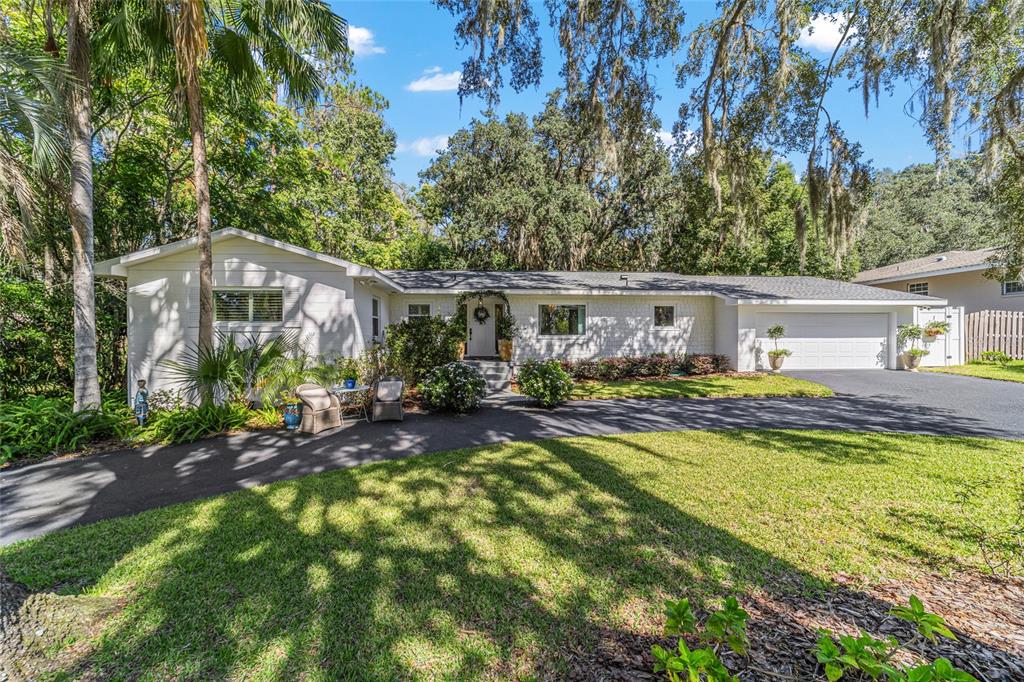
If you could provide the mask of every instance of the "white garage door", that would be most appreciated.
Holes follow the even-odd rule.
[[[768,327],[777,324],[785,325],[786,334],[778,346],[790,349],[793,353],[784,363],[785,369],[830,369],[885,368],[887,358],[888,314],[845,313],[759,313],[756,318],[758,343],[762,352],[757,355],[759,368],[767,368],[767,351],[775,347],[766,334]]]

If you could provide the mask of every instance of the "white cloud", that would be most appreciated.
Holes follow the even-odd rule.
[[[655,132],[656,137],[661,141],[663,145],[667,147],[671,147],[674,143],[674,138],[671,132],[663,129],[662,129]]]
[[[447,147],[449,136],[442,133],[442,135],[430,136],[422,137],[406,143],[399,143],[397,146],[397,152],[408,152],[423,157],[432,157],[436,152],[444,151]]]
[[[670,150],[674,150],[676,140],[672,132],[664,129],[653,131],[655,136],[661,141],[664,146]],[[696,132],[689,130],[684,130],[682,134],[682,147],[684,151],[687,151],[694,140],[696,136]]]
[[[348,26],[348,41],[349,47],[355,57],[363,57],[385,53],[385,48],[376,44],[374,33],[367,28],[354,26]]]
[[[445,74],[440,66],[436,66],[423,71],[424,75],[408,84],[405,88],[412,92],[431,92],[452,91],[457,90],[462,76],[462,72],[457,70]]]
[[[814,15],[811,25],[803,30],[797,42],[799,46],[819,51],[830,53],[834,51],[842,36],[846,21],[846,17],[840,13]],[[855,35],[854,29],[849,36]]]

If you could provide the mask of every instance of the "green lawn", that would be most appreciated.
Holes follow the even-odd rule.
[[[121,599],[125,605],[90,646],[76,645],[82,658],[68,677],[107,679],[460,679],[558,676],[562,646],[589,646],[598,626],[660,632],[663,598],[688,596],[699,604],[711,597],[767,584],[783,589],[820,585],[838,571],[866,580],[979,563],[973,547],[963,538],[953,492],[959,482],[1009,475],[1019,463],[1020,444],[990,440],[823,432],[725,431],[641,434],[517,443],[429,455],[317,475],[69,530],[1,549],[0,559],[13,577],[34,587]],[[1012,513],[1010,485],[985,491],[971,517],[989,525]]]
[[[684,377],[659,380],[583,381],[576,382],[573,399],[652,398],[739,397],[793,396],[808,397],[825,397],[833,395],[832,391],[824,385],[779,374],[736,374],[736,375]]]
[[[1019,382],[1024,382],[1024,361],[1012,361],[1005,365],[990,363],[972,363],[956,366],[920,368],[924,371],[937,372],[971,376],[990,379]]]

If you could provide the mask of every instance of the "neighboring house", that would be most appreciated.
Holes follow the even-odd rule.
[[[787,335],[782,344],[793,351],[786,368],[896,368],[896,324],[913,321],[917,307],[943,306],[945,300],[809,277],[687,276],[670,273],[381,271],[229,227],[213,232],[215,327],[218,331],[270,334],[297,329],[309,354],[354,356],[383,339],[386,325],[411,316],[454,315],[457,296],[464,292],[503,291],[521,330],[512,359],[516,364],[530,357],[585,358],[662,353],[720,353],[728,356],[734,368],[745,370],[765,369],[771,344],[765,333],[770,325],[785,324]],[[138,379],[147,379],[151,390],[170,388],[161,361],[176,358],[198,338],[198,258],[194,238],[144,250],[96,264],[97,275],[127,279],[129,387]],[[470,301],[470,311],[483,304],[493,312],[482,325],[468,314],[468,356],[496,356],[495,318],[503,312],[497,299]]]
[[[993,267],[989,261],[997,249],[987,248],[970,251],[951,251],[931,255],[861,272],[854,278],[854,282],[890,290],[932,296],[946,299],[951,306],[963,306],[965,314],[984,310],[1024,311],[1024,280],[1001,281],[984,276]]]

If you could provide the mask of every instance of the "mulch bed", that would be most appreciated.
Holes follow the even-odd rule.
[[[856,635],[863,630],[877,637],[892,635],[902,642],[913,638],[912,626],[887,614],[892,605],[905,605],[911,593],[921,597],[926,609],[943,617],[959,639],[923,644],[897,654],[901,663],[944,657],[981,680],[1024,680],[1024,580],[964,573],[952,576],[927,575],[911,581],[889,581],[866,589],[838,576],[839,586],[818,597],[760,591],[740,598],[741,605],[749,612],[750,659],[746,659],[728,652],[721,657],[728,670],[742,680],[794,680],[825,679],[813,653],[820,627],[838,634]],[[676,640],[658,635],[603,629],[596,648],[577,648],[568,653],[572,680],[656,680],[651,645],[658,644],[672,650]],[[688,641],[688,645],[699,646],[698,641]]]

